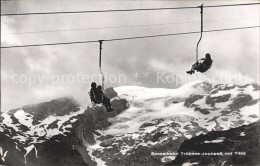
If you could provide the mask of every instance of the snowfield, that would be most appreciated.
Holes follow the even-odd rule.
[[[218,85],[213,88],[208,82],[195,81],[176,89],[149,88],[134,86],[125,86],[114,88],[119,97],[114,97],[111,101],[118,99],[127,99],[129,107],[116,116],[106,119],[111,124],[103,129],[96,129],[94,134],[95,140],[94,144],[86,143],[87,151],[91,159],[100,165],[106,165],[107,159],[101,158],[102,154],[109,154],[112,148],[115,152],[114,156],[126,156],[132,154],[134,149],[141,147],[147,147],[162,146],[168,143],[176,144],[180,144],[180,140],[190,139],[190,138],[216,130],[226,130],[257,121],[259,118],[259,90],[256,90],[253,85],[240,86],[234,85]],[[78,111],[62,116],[51,115],[40,121],[38,125],[33,125],[33,116],[21,109],[16,111],[13,115],[6,113],[2,114],[4,124],[17,133],[9,137],[18,141],[23,144],[26,151],[25,157],[33,149],[37,150],[34,144],[43,142],[56,135],[65,135],[78,119],[75,117],[84,113],[87,107],[81,107]],[[160,162],[164,162],[175,159],[175,156],[162,157]],[[220,143],[224,139],[220,139],[207,141],[204,143]],[[106,145],[104,145],[104,137],[108,137]],[[3,131],[3,125],[0,125],[0,131]],[[0,153],[6,155],[7,152],[2,152],[0,148]],[[191,165],[194,163],[185,163]]]
[[[125,146],[121,147],[120,154],[128,154],[133,149],[139,146],[146,146],[150,147],[156,145],[161,144],[170,140],[175,140],[179,137],[184,136],[186,140],[198,135],[207,133],[214,130],[227,130],[242,125],[251,123],[257,121],[259,116],[259,101],[255,104],[251,106],[245,106],[239,110],[233,110],[229,107],[240,94],[247,94],[251,96],[253,100],[259,100],[259,91],[255,91],[253,86],[249,85],[243,88],[233,85],[221,85],[209,91],[208,85],[203,82],[196,81],[198,82],[193,82],[176,89],[149,88],[133,86],[116,87],[115,89],[120,98],[124,98],[128,100],[130,105],[128,109],[115,117],[107,119],[112,123],[106,130],[97,131],[103,135],[113,135],[117,141],[128,138],[135,139],[137,143],[134,145]],[[193,103],[197,108],[209,110],[209,114],[204,114],[194,109],[194,107],[185,107],[184,104],[186,100],[191,95],[200,95],[204,96]],[[148,135],[160,132],[168,136],[163,137],[156,142],[149,141],[144,143],[143,141]],[[223,98],[224,95],[231,95],[227,101],[219,102],[215,102],[215,106],[206,103],[207,97],[214,98]],[[91,151],[97,151],[104,152],[105,147],[95,146]],[[211,140],[207,143],[219,143],[224,140]],[[162,161],[170,158],[174,159],[174,157],[163,157]],[[171,127],[173,123],[179,124],[175,127]],[[211,94],[213,90],[218,90],[217,93]],[[253,114],[257,117],[252,117]],[[101,142],[97,142],[98,145]]]
[[[19,124],[15,124],[11,117],[12,116],[7,113],[3,113],[2,116],[4,117],[3,124],[4,124],[12,128],[16,131],[17,131],[17,135],[12,137],[14,139],[18,140],[23,144],[30,138],[32,139],[32,143],[39,143],[43,142],[42,140],[38,140],[37,138],[43,136],[47,139],[59,134],[64,134],[65,132],[69,132],[64,128],[69,128],[73,127],[69,124],[64,125],[65,122],[69,121],[69,119],[80,114],[84,113],[85,109],[86,108],[81,108],[80,110],[76,112],[72,112],[71,114],[62,116],[57,116],[51,115],[46,118],[37,125],[32,125],[33,119],[33,115],[30,114],[23,111],[24,110],[19,110],[14,113],[14,117],[18,120]],[[57,121],[57,123],[56,123],[58,127],[54,128],[49,128],[47,127],[54,122]],[[25,131],[20,129],[21,125],[23,125],[29,128],[29,130]],[[72,123],[76,121],[76,119],[72,119],[70,122]]]

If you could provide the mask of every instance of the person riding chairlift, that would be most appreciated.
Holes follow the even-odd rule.
[[[192,66],[191,70],[186,72],[186,73],[191,74],[192,74],[196,71],[195,70],[198,72],[201,72],[202,73],[208,70],[208,68],[209,70],[211,66],[213,61],[211,58],[210,54],[208,52],[205,56],[205,58],[203,58],[198,61],[194,64]],[[202,62],[199,62],[200,61]]]
[[[91,88],[89,94],[92,104],[99,104],[102,102],[98,102],[95,98],[95,96],[97,89],[97,87],[95,86],[97,86],[95,82],[92,82],[91,84]]]
[[[111,106],[110,99],[106,97],[102,90],[102,87],[99,85],[98,87],[95,82],[92,82],[91,85],[90,94],[90,98],[92,103],[97,104],[103,103],[103,104],[106,108],[108,111],[109,112],[113,111],[112,107]]]

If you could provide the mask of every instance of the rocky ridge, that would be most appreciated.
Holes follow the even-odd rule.
[[[195,82],[183,86],[177,89],[148,88],[140,87],[126,87],[110,88],[106,90],[106,95],[110,98],[115,111],[108,113],[102,105],[95,105],[91,107],[82,108],[72,99],[60,99],[42,104],[15,109],[3,115],[3,123],[0,123],[0,142],[2,162],[8,165],[13,165],[17,162],[29,165],[39,165],[43,164],[52,165],[71,165],[74,163],[78,165],[109,165],[113,166],[132,165],[164,165],[175,160],[175,156],[157,156],[151,155],[152,153],[173,152],[178,152],[184,141],[201,135],[205,135],[213,131],[222,131],[253,123],[259,119],[259,86],[253,84],[249,84],[244,86],[234,85],[219,85],[213,86],[206,82]],[[11,161],[15,154],[17,161]],[[42,114],[46,109],[48,116]],[[12,145],[8,149],[6,142]]]

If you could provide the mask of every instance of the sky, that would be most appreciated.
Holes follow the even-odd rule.
[[[102,70],[105,75],[105,87],[129,86],[130,85],[161,88],[176,88],[182,85],[195,80],[206,80],[213,84],[227,83],[242,84],[258,82],[259,78],[259,28],[251,29],[204,33],[199,46],[199,58],[203,58],[206,53],[210,53],[214,61],[211,69],[205,73],[198,73],[191,76],[185,73],[195,61],[195,50],[200,34],[196,34],[118,41],[104,42],[102,52]],[[65,96],[71,96],[77,99],[83,105],[89,104],[88,90],[91,82],[95,81],[101,84],[98,65],[99,51],[99,43],[82,44],[21,48],[1,49],[1,110],[4,112],[24,105],[38,103]],[[1,46],[21,45],[78,41],[99,40],[139,36],[200,31],[200,9],[186,9],[180,10],[142,11],[128,12],[94,13],[47,15],[21,16],[13,16],[1,17]],[[50,1],[44,0],[28,0],[24,1],[13,1],[1,2],[1,13],[8,13],[46,12],[63,11],[99,10],[118,9],[197,6],[202,5],[215,5],[258,2],[256,1],[155,1],[87,1],[54,0]],[[259,6],[251,6],[208,8],[204,8],[204,30],[209,30],[242,27],[247,26],[259,26]]]

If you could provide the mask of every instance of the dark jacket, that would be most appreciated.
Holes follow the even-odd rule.
[[[91,88],[89,93],[91,101],[95,103],[97,102],[95,98],[95,91],[96,89]]]
[[[204,72],[208,70],[211,66],[213,61],[210,59],[201,58],[203,59],[200,59],[204,61],[200,63],[199,63],[196,69],[196,70],[200,72]]]
[[[95,100],[98,102],[103,102],[103,94],[102,90],[97,89],[94,96],[95,96]]]
[[[204,60],[202,63],[207,66],[210,67],[212,63],[212,60],[211,59],[207,59],[203,58],[202,60]]]

